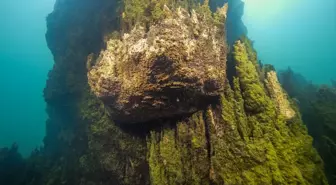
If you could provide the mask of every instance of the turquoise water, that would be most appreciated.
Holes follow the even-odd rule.
[[[45,18],[48,13],[52,11],[54,0],[1,0],[0,5],[3,9],[0,13],[1,28],[0,33],[0,59],[2,66],[2,71],[0,75],[0,83],[1,87],[0,96],[0,147],[10,145],[16,141],[20,146],[20,150],[26,156],[35,147],[41,145],[45,130],[45,121],[47,117],[45,111],[45,104],[42,94],[48,72],[52,65],[53,59],[46,45],[44,35],[46,30]],[[323,0],[323,2],[314,0],[299,0],[295,1],[285,0],[246,0],[246,7],[244,21],[249,30],[249,35],[254,41],[261,60],[265,63],[274,64],[279,70],[290,66],[296,71],[317,83],[327,83],[332,78],[336,79],[336,30],[336,0]]]
[[[289,66],[295,71],[303,74],[306,78],[311,80],[315,83],[329,83],[331,79],[336,79],[336,0],[325,0],[321,1],[311,0],[276,0],[272,1],[268,0],[245,0],[246,4],[245,9],[244,21],[248,29],[250,38],[255,41],[255,46],[258,52],[260,59],[265,63],[269,63],[274,64],[277,69],[283,69]]]
[[[47,117],[45,111],[45,104],[42,94],[48,72],[52,65],[53,61],[52,56],[47,47],[44,35],[46,31],[45,16],[52,11],[54,0],[1,0],[0,3],[1,10],[0,15],[1,28],[0,33],[0,59],[1,63],[0,84],[1,88],[0,95],[0,147],[10,145],[14,142],[18,142],[21,152],[25,155],[29,154],[31,150],[37,146],[41,145],[44,136],[45,128],[45,121]]]

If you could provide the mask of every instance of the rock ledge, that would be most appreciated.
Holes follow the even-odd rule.
[[[138,25],[129,33],[123,35],[121,39],[111,39],[107,42],[107,46],[106,50],[102,51],[95,64],[88,72],[88,79],[91,90],[111,108],[112,117],[117,121],[130,123],[143,122],[155,119],[195,112],[210,98],[216,97],[223,91],[226,73],[226,63],[227,47],[225,43],[224,27],[218,25],[213,21],[193,11],[189,14],[186,10],[179,8],[173,12],[166,7],[165,10],[167,15],[161,23],[151,25],[147,31],[143,26]],[[223,9],[219,9],[219,14],[224,13]]]

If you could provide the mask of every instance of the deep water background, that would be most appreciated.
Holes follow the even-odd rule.
[[[329,83],[331,79],[336,79],[336,0],[321,0],[323,1],[310,0],[245,0],[245,13],[243,18],[244,22],[248,29],[248,36],[255,42],[254,44],[263,63],[269,63],[274,65],[278,69],[285,69],[289,66],[295,71],[300,73],[314,83]]]
[[[0,0],[0,15],[1,26],[0,33],[0,59],[1,63],[0,82],[0,147],[9,146],[14,142],[18,142],[21,152],[27,156],[33,148],[42,144],[45,131],[45,121],[47,117],[42,93],[47,78],[47,74],[53,63],[51,54],[47,47],[44,35],[46,31],[45,16],[52,11],[55,0]],[[244,21],[249,31],[249,37],[255,41],[255,46],[263,63],[271,63],[278,69],[284,69],[289,66],[309,79],[316,83],[328,83],[331,78],[336,78],[336,0],[325,0],[321,1],[311,0],[245,0],[246,4],[245,9]]]
[[[47,47],[45,39],[46,25],[45,19],[47,14],[51,12],[54,4],[54,0],[1,0],[0,5],[1,9],[0,14],[1,29],[0,30],[0,60],[1,64],[0,81],[0,143],[0,147],[9,146],[14,142],[18,143],[21,152],[26,156],[36,147],[41,145],[45,131],[45,121],[47,117],[45,110],[45,103],[43,97],[43,89],[45,85],[47,74],[53,63],[52,55]]]

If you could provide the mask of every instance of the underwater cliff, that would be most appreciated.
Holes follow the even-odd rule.
[[[301,75],[295,72],[290,67],[288,69],[280,72],[279,77],[284,88],[299,107],[302,114],[302,118],[307,126],[309,133],[314,139],[314,145],[325,162],[325,171],[330,184],[336,184],[336,109],[336,83],[332,80],[330,85],[322,85],[314,84],[306,79]]]
[[[313,141],[301,119],[301,115],[295,103],[282,88],[273,67],[259,63],[257,54],[250,40],[245,37],[246,30],[240,19],[243,12],[243,4],[239,0],[230,2],[187,0],[176,1],[172,0],[58,0],[53,11],[47,18],[48,30],[46,34],[48,45],[54,57],[55,64],[50,73],[44,93],[49,118],[46,124],[46,136],[44,140],[44,147],[33,152],[31,157],[24,161],[17,152],[17,146],[0,150],[0,170],[7,173],[6,177],[17,177],[17,179],[0,177],[0,184],[94,185],[177,184],[214,184],[237,185],[269,184],[280,185],[290,184],[327,185],[323,161],[312,145]],[[18,167],[12,171],[6,171],[11,162],[16,163]]]

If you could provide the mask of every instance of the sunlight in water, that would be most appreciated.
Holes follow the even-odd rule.
[[[249,17],[253,17],[254,20],[263,21],[268,21],[273,20],[279,16],[285,11],[293,6],[298,0],[248,0],[244,0],[245,2],[245,16]]]

